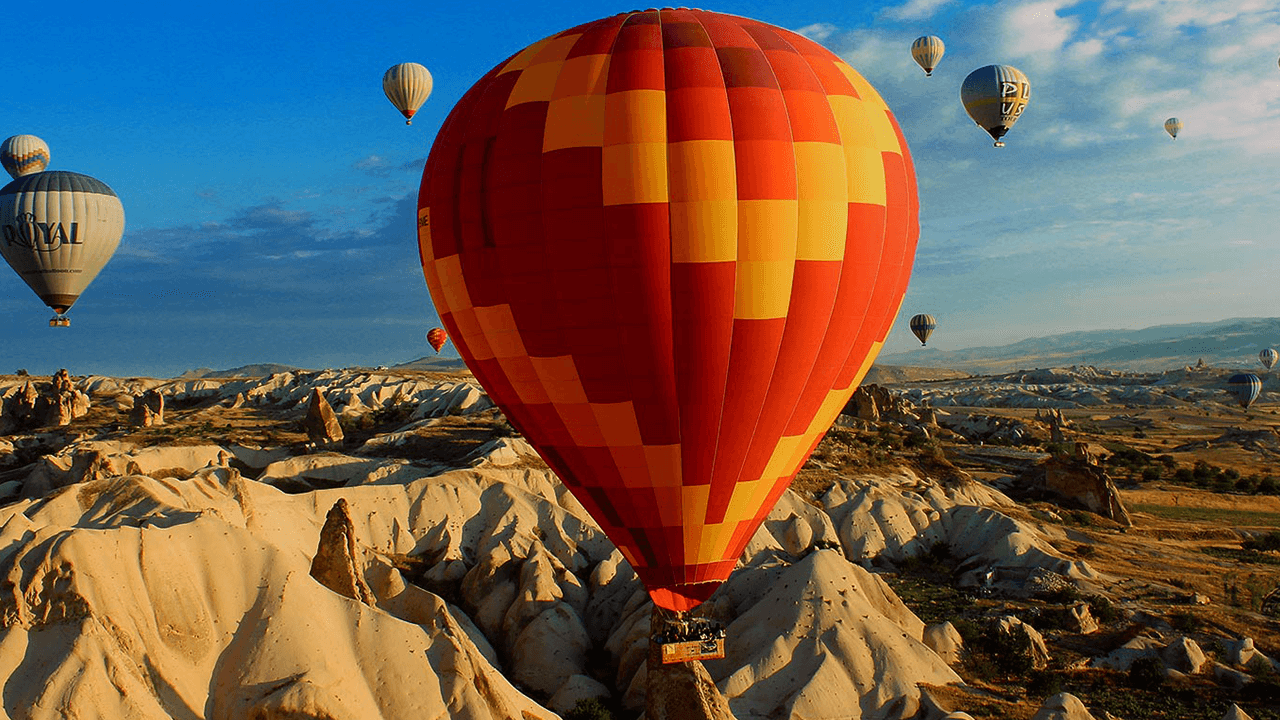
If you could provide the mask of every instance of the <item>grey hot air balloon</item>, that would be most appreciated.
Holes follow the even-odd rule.
[[[1164,128],[1171,137],[1175,139],[1184,126],[1181,120],[1175,117],[1170,117],[1164,123]]]
[[[1030,94],[1028,78],[1018,69],[1008,65],[988,65],[973,71],[964,80],[961,90],[961,99],[966,111],[976,124],[989,134],[995,141],[995,147],[1004,147],[1002,138],[1020,117],[1029,101]]]
[[[1247,409],[1260,395],[1262,384],[1260,378],[1253,374],[1235,374],[1228,381],[1228,391],[1234,395],[1241,406]]]
[[[1273,348],[1267,348],[1260,351],[1259,356],[1260,361],[1267,369],[1271,369],[1280,358],[1280,354]]]
[[[936,320],[932,315],[926,314],[917,314],[910,319],[909,324],[910,329],[921,342],[924,347],[928,338],[937,326]]]
[[[112,189],[97,179],[73,172],[49,171],[21,176],[0,189],[0,252],[13,269],[56,314],[50,326],[65,326],[70,323],[65,314],[111,258],[119,243],[124,229],[124,215],[121,202]]]

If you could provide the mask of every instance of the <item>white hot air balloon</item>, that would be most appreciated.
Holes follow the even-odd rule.
[[[46,142],[33,135],[15,135],[4,140],[0,145],[0,164],[15,179],[22,176],[43,171],[48,166],[50,159],[50,152]]]
[[[398,63],[387,70],[382,80],[384,92],[393,105],[404,115],[407,124],[411,124],[413,116],[429,96],[433,86],[432,77],[427,68],[419,63]]]
[[[940,37],[930,35],[917,38],[910,47],[913,58],[925,72],[927,76],[931,76],[933,70],[944,56],[945,46]]]
[[[73,172],[51,171],[21,176],[0,189],[0,254],[41,299],[58,314],[50,321],[50,326],[65,326],[70,323],[65,314],[111,258],[119,244],[124,228],[124,214],[121,202],[112,189],[95,178]]]

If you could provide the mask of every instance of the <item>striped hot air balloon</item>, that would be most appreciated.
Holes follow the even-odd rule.
[[[929,35],[916,38],[911,47],[912,57],[925,72],[926,76],[930,76],[944,55],[945,46],[941,38]]]
[[[917,314],[910,319],[909,323],[909,327],[912,332],[921,342],[924,347],[928,338],[938,325],[935,318],[928,314]]]
[[[25,175],[44,171],[50,162],[50,152],[46,143],[36,136],[27,134],[12,136],[0,143],[0,164],[15,179]]]
[[[384,75],[382,82],[384,93],[391,102],[405,117],[407,125],[411,125],[412,117],[428,98],[433,86],[432,76],[425,66],[413,62],[397,64],[388,69]]]
[[[446,119],[428,158],[419,195],[419,247],[426,284],[457,351],[503,412],[564,481],[641,577],[658,607],[684,612],[704,600],[729,576],[744,547],[851,395],[885,341],[907,285],[918,233],[915,177],[904,136],[884,101],[863,77],[833,53],[797,33],[745,18],[698,10],[669,9],[625,12],[549,36],[497,65],[467,92]]]
[[[438,354],[446,343],[448,339],[448,333],[442,328],[437,327],[430,330],[426,333],[426,340],[436,353]]]
[[[1262,384],[1260,378],[1253,374],[1235,374],[1228,381],[1228,391],[1234,395],[1241,406],[1247,409],[1260,395]]]
[[[964,80],[961,90],[961,99],[966,111],[975,122],[995,140],[994,147],[1004,147],[1002,138],[1020,117],[1028,103],[1030,95],[1029,80],[1020,70],[1008,65],[988,65],[973,71]]]
[[[67,325],[66,313],[109,260],[119,244],[124,229],[124,214],[120,200],[106,184],[89,176],[71,172],[50,171],[21,176],[0,189],[0,227],[3,233],[0,251],[11,266],[42,300],[57,313],[50,325]]]
[[[1280,354],[1274,348],[1267,348],[1260,351],[1259,356],[1260,361],[1267,369],[1271,369],[1280,358]]]
[[[1164,123],[1164,128],[1171,137],[1175,139],[1184,126],[1181,120],[1175,117],[1170,117]]]

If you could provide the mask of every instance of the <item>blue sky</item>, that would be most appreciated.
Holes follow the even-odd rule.
[[[117,254],[71,312],[70,330],[47,328],[49,312],[12,271],[0,271],[0,371],[170,375],[192,368],[275,362],[315,368],[399,363],[430,353],[423,335],[436,321],[418,263],[413,222],[418,182],[433,135],[454,103],[481,74],[515,51],[551,33],[633,7],[563,0],[539,3],[224,3],[188,7],[64,2],[57,12],[27,14],[9,40],[0,136],[31,132],[50,144],[53,168],[88,173],[112,186],[125,204],[126,231]],[[1280,10],[1273,0],[1196,0],[844,3],[735,1],[707,7],[805,32],[847,59],[881,92],[904,128],[920,178],[922,234],[910,289],[886,352],[912,348],[906,317],[928,311],[940,320],[930,345],[945,349],[998,344],[1056,332],[1270,315],[1280,258]],[[1032,80],[1032,102],[999,151],[965,115],[957,94],[968,71],[993,62],[1016,65]],[[435,78],[434,92],[409,128],[383,96],[379,79],[388,66],[405,60],[426,64]],[[910,60],[909,43],[920,34],[940,35],[948,50],[932,79]],[[1186,124],[1175,142],[1161,128],[1170,115]]]

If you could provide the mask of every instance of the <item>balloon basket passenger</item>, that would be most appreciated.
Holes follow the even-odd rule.
[[[54,317],[49,320],[49,327],[69,327],[70,323],[70,318],[62,313],[57,313]]]
[[[652,637],[652,641],[660,645],[662,662],[668,664],[707,659],[717,659],[725,657],[725,629],[720,623],[706,618],[692,617],[677,617],[667,619]]]

